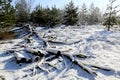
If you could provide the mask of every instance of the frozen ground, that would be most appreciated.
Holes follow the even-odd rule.
[[[84,71],[79,67],[75,65],[73,67],[69,67],[71,65],[70,61],[66,61],[66,63],[68,67],[69,69],[64,68],[64,66],[62,66],[62,63],[60,63],[56,65],[59,69],[60,70],[52,69],[48,69],[51,71],[47,72],[44,72],[38,69],[36,69],[36,75],[33,74],[34,66],[38,63],[28,63],[16,64],[16,60],[14,58],[12,54],[6,52],[11,49],[17,48],[17,45],[23,45],[24,42],[23,39],[17,39],[6,41],[0,41],[0,76],[2,76],[7,80],[120,80],[120,31],[109,31],[109,32],[104,29],[103,26],[98,25],[96,26],[88,26],[82,27],[70,26],[66,27],[62,26],[57,28],[51,29],[45,29],[40,27],[36,29],[40,36],[43,37],[44,40],[52,40],[59,41],[63,42],[70,43],[77,41],[80,41],[76,43],[71,45],[53,44],[49,45],[49,47],[50,47],[61,50],[62,51],[67,51],[68,54],[72,54],[81,53],[91,56],[93,57],[91,57],[86,59],[82,59],[78,60],[81,61],[87,64],[95,64],[97,65],[109,67],[116,71],[112,72],[114,71],[109,71],[99,70],[98,68],[97,72],[96,70],[97,76],[92,76]],[[38,44],[35,40],[37,39],[33,39],[34,41],[33,43],[28,45],[26,43],[25,45],[30,48],[33,47],[37,47],[41,44]],[[58,63],[55,61],[53,61],[53,64]],[[50,67],[45,66],[46,69]]]

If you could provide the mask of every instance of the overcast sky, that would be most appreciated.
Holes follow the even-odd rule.
[[[89,7],[91,3],[95,3],[93,4],[98,7],[102,10],[105,11],[106,9],[107,3],[108,5],[109,0],[32,0],[33,9],[36,5],[40,4],[45,7],[47,6],[52,7],[50,6],[56,5],[57,8],[64,8],[64,7],[68,2],[73,1],[76,6],[79,6],[79,9],[84,2],[87,6],[88,7]],[[119,4],[120,2],[120,0],[117,0],[115,4]],[[16,1],[18,0],[13,0],[13,5],[15,1]]]

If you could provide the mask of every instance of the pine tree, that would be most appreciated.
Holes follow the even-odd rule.
[[[43,7],[39,5],[35,7],[37,8],[32,12],[31,16],[31,20],[35,23],[40,24],[38,25],[44,26],[53,27],[60,23],[59,11],[60,10],[56,8],[56,6],[51,7],[53,8],[46,7],[48,8],[43,8]]]
[[[49,17],[50,13],[50,11],[49,7],[45,8],[44,9],[41,5],[37,5],[34,11],[32,12],[31,17],[32,22],[39,24],[40,26],[44,26],[48,25],[49,20],[50,21]]]
[[[87,22],[88,17],[87,8],[85,4],[83,4],[81,8],[80,15],[80,24],[85,25]]]
[[[59,9],[57,9],[55,5],[54,5],[51,10],[49,15],[50,17],[50,27],[54,27],[55,25],[59,24],[60,20],[59,15]]]
[[[74,25],[78,23],[78,8],[73,5],[75,4],[71,1],[72,2],[68,2],[70,3],[66,5],[65,8],[64,22],[65,25]]]
[[[15,10],[13,6],[11,4],[12,0],[0,0],[0,27],[3,28],[8,28],[12,27],[15,23]]]
[[[43,8],[39,5],[38,4],[33,12],[32,11],[31,18],[32,22],[39,24],[43,24],[44,22],[44,20],[42,20],[42,14]]]
[[[30,15],[31,3],[30,3],[25,0],[18,0],[15,7],[16,7],[16,12],[17,22],[20,22],[25,23],[29,21],[30,17]],[[32,0],[30,0],[30,1],[31,1]]]
[[[88,22],[89,25],[93,25],[101,22],[101,15],[99,7],[95,7],[93,3],[90,5],[89,11],[89,15]]]
[[[109,3],[107,7],[106,14],[105,12],[104,17],[105,17],[103,25],[105,25],[108,29],[109,32],[110,30],[110,28],[114,26],[112,25],[117,25],[117,19],[116,14],[120,11],[118,11],[115,9],[119,7],[119,5],[115,6],[114,7],[114,3],[118,0],[109,0]]]

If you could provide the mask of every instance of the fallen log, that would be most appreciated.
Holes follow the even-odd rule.
[[[25,51],[30,53],[36,56],[43,57],[44,55],[43,51],[38,49],[34,49],[26,48]]]
[[[25,53],[19,52],[14,52],[14,54],[13,54],[15,58],[17,61],[17,63],[22,63],[20,62],[24,63],[28,63],[32,62],[32,58],[28,55],[30,54],[28,54],[24,52]]]
[[[61,78],[63,74],[64,75],[67,70],[70,69],[70,66],[68,66],[66,61],[67,60],[63,59],[65,67],[58,75],[59,76],[57,76],[52,80],[59,80],[60,76]]]
[[[12,32],[19,31],[24,29],[24,25],[23,27],[16,28],[10,31]]]
[[[61,55],[61,51],[53,49],[46,49],[46,50],[48,53],[60,56]]]
[[[19,38],[24,38],[22,37],[26,36],[30,34],[30,30],[28,26],[26,25],[24,26],[10,31],[13,32],[14,32],[16,37]]]
[[[28,28],[30,33],[31,33],[31,36],[34,37],[34,35],[37,39],[38,37],[38,40],[42,41],[44,46],[42,47],[47,47],[47,45],[46,41],[41,38],[37,32],[36,30],[35,32],[35,29],[29,25],[26,25],[26,28]]]
[[[63,42],[59,41],[55,41],[49,40],[47,42],[55,44],[60,44],[67,45],[68,43]]]
[[[80,58],[86,58],[90,57],[84,54],[81,53],[79,54],[72,55],[77,57]]]
[[[60,54],[64,52],[65,51],[61,51],[53,49],[46,49],[47,52],[51,54],[56,54],[56,57],[62,55]],[[74,54],[72,55],[80,58],[85,58],[90,57],[84,54],[79,53],[81,54]],[[70,54],[69,56],[71,56]],[[66,53],[66,55],[67,55],[67,54]]]
[[[99,65],[93,64],[89,64],[90,66],[96,68],[101,69],[107,71],[116,71],[112,69],[112,68]]]
[[[40,37],[36,31],[33,31],[32,34],[37,38],[39,38],[37,39],[43,42],[43,45],[42,43],[44,49],[45,48],[48,46],[47,42]]]
[[[68,43],[69,45],[76,44],[80,42],[81,42],[81,40],[77,40],[79,41],[76,41]]]
[[[78,64],[78,66],[79,66],[84,70],[90,74],[94,76],[97,76],[96,72],[94,71],[86,65],[80,62],[79,62],[75,59],[74,63]]]
[[[38,61],[37,68],[38,68],[43,71],[45,72],[49,72],[48,69],[46,69],[42,67],[40,67],[44,64],[45,60],[45,57],[43,57],[40,61],[39,63]]]
[[[33,49],[27,48],[29,49],[25,49],[25,51],[33,55],[32,58],[34,62],[36,62],[40,60],[42,59],[40,58],[42,58],[47,54],[41,50],[37,49]]]
[[[84,63],[80,61],[78,61],[84,64],[85,65],[89,65],[91,67],[104,70],[107,71],[115,71],[115,70],[109,67],[99,65],[95,64]]]
[[[57,50],[49,49],[45,50],[47,51],[49,55],[53,55],[51,56],[50,57],[46,59],[46,61],[50,61],[55,59],[59,57],[60,55],[61,57],[61,52]]]
[[[80,40],[72,42],[64,42],[58,41],[48,40],[47,42],[55,44],[59,44],[68,45],[76,44],[82,41]]]
[[[59,58],[55,55],[51,55],[51,56],[46,58],[45,60],[47,61],[51,61],[57,58]]]
[[[58,68],[53,64],[50,63],[50,62],[46,62],[44,63],[54,68],[59,70],[59,68]]]
[[[55,55],[60,56],[62,55],[68,58],[70,61],[79,66],[88,73],[94,76],[98,75],[93,71],[93,70],[88,67],[86,66],[88,65],[83,65],[85,64],[78,62],[75,58],[73,61],[73,57],[70,56],[72,55],[62,53],[61,51],[52,49],[47,49],[46,51],[49,53],[51,53]]]
[[[31,42],[29,38],[32,37],[34,37],[39,40],[37,40],[38,42],[39,44],[40,42],[40,46],[42,41],[43,45],[42,43],[44,49],[45,47],[46,49],[47,45],[46,41],[41,38],[38,34],[37,31],[35,31],[34,27],[33,27],[28,24],[26,24],[26,25],[20,28],[12,30],[12,31],[16,33],[16,36],[19,36],[19,38],[26,38],[28,42]],[[22,36],[21,37],[21,35],[22,35]]]

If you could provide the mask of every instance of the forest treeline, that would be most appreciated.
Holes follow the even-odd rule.
[[[112,0],[109,2],[105,13],[102,12],[99,7],[96,6],[92,3],[88,8],[84,2],[80,7],[79,7],[75,5],[72,1],[65,5],[66,6],[62,9],[57,8],[56,5],[55,5],[51,7],[44,7],[41,5],[35,5],[37,6],[33,9],[32,10],[32,5],[31,0],[29,2],[25,0],[17,0],[15,6],[11,5],[12,0],[0,0],[0,29],[6,28],[7,29],[12,27],[13,26],[17,25],[19,26],[23,24],[28,23],[36,24],[40,26],[54,27],[58,25],[89,25],[102,24],[109,28],[107,29],[110,30],[110,26],[111,27],[120,23],[119,16],[120,18],[120,16],[116,14],[120,11],[115,10],[120,6],[118,5],[113,6],[114,2],[118,1],[116,0]]]

